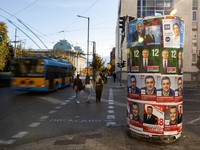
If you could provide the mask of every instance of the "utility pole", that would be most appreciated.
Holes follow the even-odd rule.
[[[95,79],[95,72],[96,72],[94,64],[96,63],[96,42],[93,41],[93,82]]]
[[[17,32],[17,28],[15,28],[15,45],[14,54],[14,58],[16,58],[16,44],[17,40],[16,42]]]

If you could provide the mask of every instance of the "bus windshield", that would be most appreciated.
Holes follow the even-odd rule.
[[[15,59],[14,61],[13,59],[12,72],[14,77],[44,77],[44,62],[43,60],[31,59]]]

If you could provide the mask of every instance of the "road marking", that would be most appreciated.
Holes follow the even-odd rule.
[[[59,104],[63,106],[67,104],[66,102],[62,102],[63,103]]]
[[[107,119],[115,119],[115,115],[107,115]]]
[[[37,97],[40,99],[54,104],[58,104],[62,103],[62,101],[51,97]]]
[[[193,120],[189,122],[187,123],[190,124],[191,124],[198,121],[199,119],[200,121],[200,118],[198,118]]]
[[[115,110],[108,110],[108,114],[109,112],[110,114],[115,112],[113,111]]]
[[[39,120],[45,120],[50,116],[43,116],[39,118],[41,119]]]
[[[108,106],[109,109],[114,109],[114,106]]]
[[[29,127],[36,127],[41,123],[39,122],[34,122],[30,124]]]
[[[114,101],[112,102],[107,103],[110,105],[112,105],[114,104]]]
[[[50,114],[57,112],[57,110],[53,110],[49,111],[49,115]]]
[[[109,100],[109,102],[113,102],[113,100]]]
[[[66,103],[70,102],[70,100],[65,100]]]
[[[21,131],[16,134],[17,135],[12,136],[12,138],[21,138],[28,134],[30,132],[25,131]]]
[[[13,144],[16,140],[7,140],[9,141],[0,140],[0,144],[7,145]]]
[[[63,107],[62,106],[59,106],[55,107],[55,109],[59,109]]]

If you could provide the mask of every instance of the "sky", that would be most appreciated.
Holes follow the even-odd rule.
[[[8,32],[9,40],[14,41],[15,39],[15,30],[18,26],[17,33],[17,41],[21,41],[23,47],[27,49],[30,48],[37,49],[41,48],[42,49],[52,49],[55,44],[61,40],[65,39],[71,44],[75,46],[79,46],[83,49],[84,53],[87,53],[87,46],[88,24],[88,19],[84,18],[77,17],[77,15],[85,16],[90,18],[89,42],[89,50],[91,55],[93,49],[92,42],[95,41],[96,43],[96,51],[101,57],[105,58],[109,58],[110,52],[115,45],[115,32],[117,20],[118,0],[6,0],[1,2],[0,9],[0,21],[5,22],[8,28]],[[34,34],[25,27],[26,26],[34,32]],[[40,40],[36,37],[37,35],[40,39]],[[35,42],[31,41],[32,38]],[[22,22],[18,21],[18,18]],[[11,21],[10,23],[8,19]]]

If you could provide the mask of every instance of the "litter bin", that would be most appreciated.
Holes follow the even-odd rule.
[[[127,124],[130,135],[137,137],[141,137],[149,140],[169,142],[174,141],[180,137],[182,132],[183,98],[182,92],[183,88],[183,57],[184,35],[184,30],[185,26],[183,20],[176,16],[156,16],[152,17],[138,18],[126,24],[125,30],[127,53],[127,106]]]

